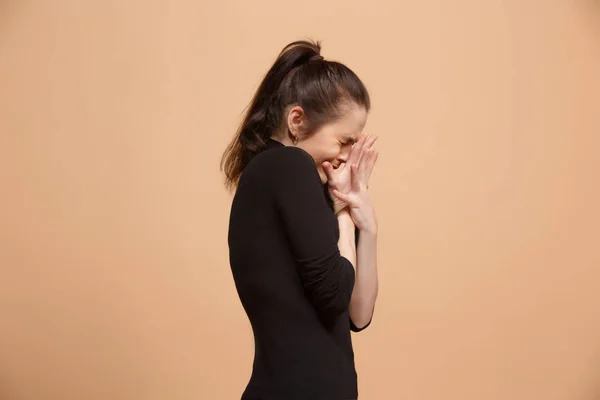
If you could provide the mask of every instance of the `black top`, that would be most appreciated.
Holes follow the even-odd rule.
[[[241,400],[342,400],[357,399],[357,381],[350,330],[359,331],[349,318],[348,309],[354,283],[355,273],[350,261],[341,256],[338,248],[339,226],[326,190],[320,180],[313,158],[302,149],[286,146],[274,140],[269,140],[267,149],[254,157],[244,170],[232,205],[228,238],[231,268],[238,294],[252,326],[255,342],[255,354],[252,375]]]

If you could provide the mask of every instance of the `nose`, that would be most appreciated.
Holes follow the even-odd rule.
[[[350,147],[352,146],[344,146],[341,151],[337,158],[340,163],[346,163],[349,157],[350,152],[352,148]]]

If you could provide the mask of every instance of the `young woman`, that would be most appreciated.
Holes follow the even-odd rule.
[[[362,134],[370,106],[368,91],[358,77],[343,64],[322,59],[319,43],[297,41],[284,48],[258,88],[239,130],[223,156],[222,165],[229,189],[236,189],[231,211],[228,239],[232,272],[238,294],[252,326],[255,342],[255,355],[251,378],[242,396],[242,400],[341,400],[358,399],[357,380],[350,330],[357,332],[370,325],[378,290],[376,259],[377,221],[367,190],[369,177],[377,158],[377,152],[373,146],[376,138]]]

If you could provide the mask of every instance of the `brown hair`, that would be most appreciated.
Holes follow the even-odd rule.
[[[320,53],[321,47],[319,42],[307,41],[296,41],[285,46],[257,89],[234,138],[225,150],[221,162],[221,169],[225,174],[225,183],[228,189],[232,190],[236,188],[243,170],[253,157],[266,148],[267,140],[283,126],[286,108],[290,105],[298,105],[303,108],[308,123],[307,132],[314,132],[327,122],[337,119],[343,114],[343,106],[353,102],[369,111],[370,99],[367,90],[356,74],[342,63],[324,60]]]

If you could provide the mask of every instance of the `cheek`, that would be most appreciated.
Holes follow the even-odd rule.
[[[342,148],[339,144],[336,138],[329,135],[327,135],[314,142],[310,149],[313,151],[309,151],[315,159],[317,165],[319,165],[326,161],[332,162],[341,154]]]
[[[336,143],[329,146],[325,149],[324,150],[322,154],[323,161],[330,161],[334,160],[340,155],[341,151],[341,147]]]

